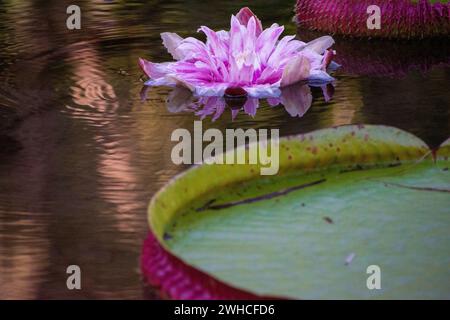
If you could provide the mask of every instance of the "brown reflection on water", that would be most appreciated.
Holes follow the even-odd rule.
[[[0,258],[0,273],[2,276],[0,279],[0,299],[33,299],[38,288],[38,277],[45,276],[48,265],[45,258],[48,253],[48,240],[44,237],[33,242],[35,246],[30,246],[30,238],[26,235],[22,236],[18,236],[13,239],[4,234],[0,236],[2,244],[0,251],[0,255],[4,257],[8,257],[8,259]],[[18,232],[22,232],[31,229],[43,235],[42,225],[36,220],[21,221],[14,220],[9,224],[4,222],[4,227],[14,228]],[[15,212],[14,214],[18,216],[28,214],[25,212]],[[14,269],[14,273],[10,272]]]
[[[74,85],[70,88],[73,101],[76,105],[83,106],[88,106],[92,108],[97,112],[102,113],[114,113],[119,106],[114,88],[104,79],[105,75],[101,69],[101,60],[91,43],[85,43],[81,50],[75,50],[70,53],[70,58],[73,62],[74,74]]]
[[[250,2],[217,0],[214,10],[204,10],[204,1],[192,1],[188,7],[181,1],[79,1],[83,14],[83,30],[71,32],[65,28],[65,9],[70,1],[33,1],[7,2],[0,13],[0,298],[158,298],[157,293],[142,282],[139,267],[139,257],[142,243],[148,231],[146,209],[149,199],[170,179],[185,168],[173,165],[170,159],[171,150],[174,145],[170,140],[171,132],[178,128],[193,129],[193,121],[199,118],[191,112],[172,113],[167,110],[165,102],[170,92],[168,88],[152,88],[144,102],[140,101],[141,73],[137,66],[137,57],[146,57],[159,62],[170,59],[159,41],[159,33],[165,31],[178,32],[183,35],[193,35],[201,23],[217,28],[228,28],[230,14]],[[354,123],[390,124],[414,133],[432,145],[436,145],[449,136],[450,69],[440,66],[425,74],[410,72],[402,80],[338,72],[335,93],[331,101],[326,102],[320,88],[311,88],[312,104],[302,117],[292,117],[282,106],[272,107],[262,102],[254,118],[240,112],[233,122],[229,108],[215,123],[208,117],[203,122],[203,128],[279,128],[282,135],[295,134],[336,125]],[[251,4],[266,25],[276,22],[288,24],[289,33],[296,29],[290,22],[292,1],[258,0]],[[69,291],[66,287],[66,267],[71,264],[80,265],[82,272],[82,291]],[[294,108],[291,113],[300,113]]]
[[[323,124],[325,128],[326,127],[345,125],[355,123],[355,114],[364,106],[360,85],[356,79],[348,79],[345,87],[338,88],[339,92],[339,96],[335,102],[336,104],[340,104],[338,108],[330,108],[330,115],[331,123]]]

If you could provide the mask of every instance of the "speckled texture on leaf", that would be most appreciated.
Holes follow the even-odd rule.
[[[155,196],[149,208],[149,218],[152,231],[167,254],[175,256],[189,268],[199,271],[204,277],[197,278],[200,284],[214,280],[253,295],[298,298],[450,298],[450,255],[448,251],[450,244],[450,174],[448,170],[448,140],[434,153],[421,140],[406,132],[386,126],[343,126],[280,139],[280,176],[261,178],[258,165],[206,165],[195,167],[178,176]],[[382,271],[382,290],[368,290],[366,286],[366,267],[374,264],[380,266]],[[177,269],[179,279],[184,279],[185,270]],[[180,294],[171,297],[181,298]]]

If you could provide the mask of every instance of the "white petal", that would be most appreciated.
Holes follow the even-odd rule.
[[[181,60],[184,58],[181,52],[179,52],[176,50],[181,43],[183,39],[178,35],[175,33],[164,32],[166,33],[161,33],[161,37],[163,41],[163,44],[166,48],[168,52],[172,55],[175,60]]]
[[[299,54],[292,59],[285,68],[283,72],[281,83],[281,87],[285,87],[298,82],[302,80],[306,80],[310,73],[311,66],[309,60],[301,54]]]
[[[197,96],[207,97],[222,96],[223,96],[225,91],[227,87],[227,84],[217,83],[218,84],[213,83],[212,84],[200,86],[196,86],[194,90],[194,94]]]
[[[320,70],[311,70],[310,75],[307,80],[308,80],[308,83],[313,86],[319,86],[322,84],[328,83],[334,81],[335,79],[329,75],[329,74],[324,71]]]
[[[144,84],[147,86],[167,86],[171,87],[176,86],[177,82],[167,77],[163,77],[161,78],[155,79],[151,79],[145,82]]]
[[[307,48],[317,53],[322,55],[323,53],[335,43],[332,37],[330,36],[322,36],[307,43],[301,50]]]
[[[264,99],[272,97],[278,97],[282,94],[279,88],[279,83],[276,83],[272,85],[259,85],[246,87],[242,88],[247,91],[249,97]]]

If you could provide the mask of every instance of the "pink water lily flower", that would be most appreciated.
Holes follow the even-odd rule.
[[[231,31],[214,31],[205,26],[200,27],[199,31],[203,32],[207,38],[206,43],[191,37],[184,39],[173,33],[161,33],[163,44],[176,61],[164,63],[153,63],[139,58],[139,63],[142,69],[150,79],[146,84],[152,86],[185,86],[198,96],[221,96],[230,92],[243,92],[253,98],[276,97],[281,95],[281,88],[300,81],[321,82],[325,83],[335,80],[327,73],[327,69],[335,52],[327,49],[335,42],[328,36],[322,37],[307,43],[295,39],[295,36],[286,36],[280,39],[285,27],[275,24],[264,30],[260,21],[249,8],[244,8],[236,15],[231,17]]]

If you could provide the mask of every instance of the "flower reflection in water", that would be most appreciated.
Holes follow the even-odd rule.
[[[224,113],[227,108],[230,110],[232,121],[241,112],[254,117],[256,114],[260,104],[260,99],[251,97],[244,95],[237,96],[233,95],[206,97],[195,97],[190,90],[184,87],[175,87],[169,94],[167,98],[167,108],[170,113],[193,112],[202,119],[211,116],[213,122],[216,120]],[[278,97],[272,97],[265,99],[270,107],[274,107],[282,105],[291,117],[303,117],[311,106],[313,100],[310,85],[300,82],[281,89],[281,95]],[[326,102],[330,101],[334,93],[334,85],[331,83],[318,86],[322,89],[323,96]],[[152,88],[149,86],[144,86],[141,91],[141,100],[146,100],[148,92]]]

